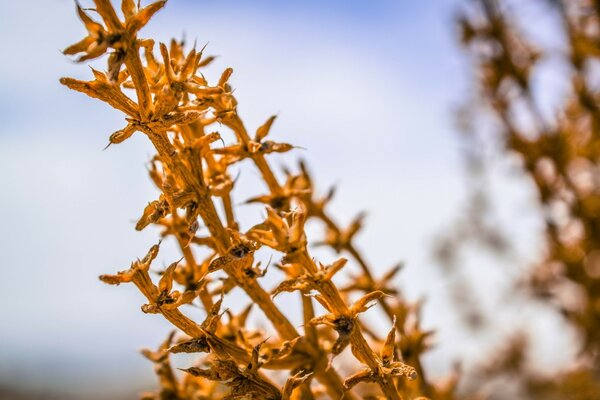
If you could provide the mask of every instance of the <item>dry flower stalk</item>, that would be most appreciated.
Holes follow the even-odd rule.
[[[107,72],[94,70],[92,82],[62,77],[61,84],[107,103],[125,114],[126,126],[109,136],[109,145],[121,143],[137,132],[146,136],[157,149],[149,175],[161,192],[158,198],[147,205],[135,228],[141,230],[152,224],[163,227],[162,236],[175,238],[183,257],[164,270],[158,282],[154,282],[149,271],[159,251],[159,243],[152,246],[144,257],[133,262],[130,268],[113,275],[104,275],[99,278],[108,284],[133,283],[147,299],[141,311],[161,314],[181,332],[170,335],[157,351],[144,351],[144,355],[155,364],[160,386],[159,392],[144,394],[145,399],[226,399],[247,398],[264,399],[361,398],[414,399],[422,395],[437,399],[452,399],[454,384],[437,387],[426,381],[420,362],[430,334],[419,327],[419,304],[408,304],[390,284],[400,267],[396,267],[382,277],[376,279],[352,240],[363,224],[361,215],[347,228],[341,228],[325,209],[334,191],[321,198],[315,194],[312,178],[302,162],[298,173],[287,172],[286,182],[280,183],[266,159],[269,154],[292,151],[293,145],[266,140],[276,117],[272,117],[251,136],[236,112],[236,101],[229,82],[233,69],[227,68],[213,87],[199,71],[213,60],[194,48],[186,53],[183,42],[159,43],[159,58],[154,54],[154,40],[137,38],[138,33],[167,2],[161,0],[142,8],[132,0],[121,0],[121,18],[109,0],[94,0],[95,10],[103,21],[97,22],[77,4],[77,11],[89,35],[63,52],[81,62],[109,54]],[[246,231],[240,230],[231,198],[235,184],[228,167],[247,159],[256,166],[269,192],[248,201],[265,204],[267,218]],[[326,265],[316,262],[309,252],[304,225],[309,218],[322,221],[327,229],[323,244],[340,253],[347,253],[361,269],[348,287],[338,288],[332,278],[347,264],[343,257]],[[272,336],[246,325],[250,307],[237,316],[221,310],[222,300],[233,287],[240,287],[270,322],[276,334]],[[279,267],[288,277],[269,292],[257,280],[270,275],[255,262],[255,252],[268,247],[282,255]],[[280,292],[298,292],[305,322],[300,332],[272,301]],[[357,318],[377,301],[393,325],[387,334],[371,331]],[[179,378],[169,363],[171,353],[206,353]],[[349,347],[358,367],[353,371],[337,371],[331,364],[331,359]],[[196,302],[208,311],[204,322],[192,321],[179,307]],[[215,145],[222,137],[211,128],[220,123],[235,132],[235,142],[222,147]],[[287,380],[277,381],[269,370],[286,370]],[[316,315],[313,298],[327,311],[325,315]],[[202,249],[207,256],[199,261],[193,249]],[[363,295],[351,304],[348,294],[358,292]],[[213,278],[218,271],[226,275],[222,280]],[[370,381],[377,386],[358,384]],[[132,88],[135,99],[127,94]]]
[[[550,378],[541,376],[524,361],[529,343],[518,335],[509,343],[502,356],[483,368],[473,384],[479,388],[498,376],[509,376],[513,385],[521,388],[521,397],[536,399],[598,399],[600,391],[600,215],[600,93],[597,81],[600,52],[600,2],[588,0],[563,0],[539,2],[556,17],[553,26],[561,38],[561,48],[557,50],[543,44],[523,28],[527,23],[506,0],[478,0],[471,3],[460,21],[463,43],[472,56],[479,74],[480,94],[501,128],[499,133],[507,153],[518,156],[537,193],[539,204],[545,218],[546,256],[524,285],[536,300],[552,306],[564,317],[566,323],[579,334],[580,348],[577,364],[560,375]],[[567,71],[561,75],[568,90],[549,115],[541,111],[545,99],[541,97],[539,87],[552,84],[536,75],[545,60],[561,59]],[[513,398],[499,391],[497,399]]]

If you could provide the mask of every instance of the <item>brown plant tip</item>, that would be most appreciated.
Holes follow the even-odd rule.
[[[169,264],[157,280],[151,272],[160,245],[151,246],[144,258],[133,261],[130,268],[113,275],[101,275],[99,279],[108,284],[132,283],[144,297],[142,312],[161,315],[178,330],[176,341],[173,332],[157,351],[143,350],[143,354],[154,364],[159,386],[157,392],[144,394],[145,399],[317,399],[325,393],[329,398],[359,399],[367,392],[358,383],[375,382],[382,397],[398,400],[423,392],[434,393],[434,387],[424,379],[413,385],[424,347],[413,347],[402,339],[422,335],[418,326],[407,323],[419,317],[400,296],[386,297],[386,293],[399,293],[388,285],[396,270],[375,281],[362,255],[354,248],[354,238],[363,225],[362,213],[344,230],[333,221],[326,210],[334,190],[319,197],[304,162],[297,173],[286,170],[286,178],[281,183],[268,161],[274,152],[285,154],[297,146],[273,139],[275,115],[269,118],[251,136],[239,116],[231,84],[233,69],[225,68],[217,82],[211,85],[200,71],[213,60],[194,48],[186,51],[183,42],[157,43],[152,39],[138,38],[139,32],[166,3],[160,0],[144,7],[132,0],[123,0],[118,12],[108,0],[94,0],[98,22],[77,4],[77,12],[88,34],[63,52],[82,62],[108,54],[106,73],[92,69],[93,81],[61,78],[62,85],[105,103],[124,114],[125,122],[108,136],[108,145],[121,144],[135,134],[146,137],[156,149],[148,173],[160,193],[145,206],[134,228],[139,231],[153,225],[161,228],[161,237],[176,242],[182,258]],[[232,167],[243,160],[242,168],[254,165],[265,184],[266,192],[252,195],[247,202],[265,204],[266,218],[245,231],[240,231],[233,195],[237,187]],[[349,257],[317,262],[309,252],[306,224],[309,219],[320,220],[327,227],[322,243],[336,252],[346,252]],[[378,302],[393,326],[384,343],[364,326],[358,317]],[[302,334],[272,298],[284,291],[298,296],[303,323]],[[340,273],[357,265],[362,269],[348,289],[362,294],[352,303],[333,281]],[[233,289],[244,291],[250,304],[239,315],[221,307]],[[198,359],[179,376],[170,365],[170,354],[198,354]],[[279,267],[286,275],[282,281],[255,259],[264,254],[282,258]],[[354,361],[337,369],[326,362],[350,347]],[[258,315],[271,324],[262,329],[248,318],[252,304]],[[234,139],[227,144],[217,129],[223,125],[234,132]],[[205,309],[204,321],[194,321],[189,310]],[[405,351],[416,369],[399,361]],[[313,299],[327,310],[322,316],[314,307]],[[277,379],[264,370],[281,371]],[[262,282],[274,289],[269,294]],[[396,342],[396,330],[402,341]]]

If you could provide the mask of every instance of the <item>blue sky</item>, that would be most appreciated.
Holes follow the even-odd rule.
[[[425,316],[430,328],[454,318],[439,313],[444,284],[431,263],[431,239],[459,213],[464,197],[464,182],[452,112],[469,90],[469,71],[456,46],[456,32],[453,22],[459,0],[405,1],[170,1],[141,35],[162,40],[185,33],[190,42],[209,43],[207,52],[219,56],[206,75],[213,81],[226,66],[235,68],[231,81],[240,104],[239,112],[251,131],[272,114],[279,113],[273,137],[305,147],[292,156],[307,158],[323,189],[336,182],[340,186],[333,206],[337,217],[346,222],[358,211],[368,210],[367,227],[358,241],[370,261],[383,269],[403,259],[407,266],[398,282],[413,299],[427,293],[430,303]],[[132,224],[145,204],[157,196],[143,168],[153,151],[141,135],[103,152],[109,134],[122,127],[122,116],[100,103],[59,86],[59,76],[90,77],[89,68],[72,63],[58,51],[79,39],[84,32],[71,1],[55,0],[19,2],[0,0],[0,44],[3,54],[0,75],[0,209],[4,211],[1,241],[3,287],[0,298],[4,308],[0,334],[0,378],[22,380],[34,376],[33,385],[61,384],[75,375],[87,390],[105,379],[113,383],[112,390],[151,379],[151,367],[136,352],[141,346],[153,346],[162,339],[170,327],[158,317],[144,315],[138,310],[142,300],[134,288],[102,286],[96,279],[99,274],[121,269],[156,241],[157,231],[135,232]],[[255,173],[249,167],[242,172],[240,201],[257,193]],[[452,348],[433,351],[429,362],[438,374],[448,370]],[[526,189],[505,196],[521,206],[528,203]],[[160,262],[170,262],[177,254],[167,244]],[[514,230],[532,230],[536,223],[524,222]],[[259,220],[261,212],[247,211],[248,220]],[[274,166],[284,161],[275,157]],[[56,361],[62,368],[50,368]]]

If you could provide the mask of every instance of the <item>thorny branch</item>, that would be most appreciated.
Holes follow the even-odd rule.
[[[289,152],[293,145],[266,140],[276,117],[271,118],[251,137],[239,117],[229,80],[234,70],[227,68],[213,87],[199,71],[213,60],[194,48],[186,54],[183,42],[159,43],[159,57],[155,56],[153,39],[138,39],[138,33],[167,2],[159,1],[142,8],[132,0],[121,1],[122,19],[108,0],[95,0],[95,9],[104,23],[95,22],[78,4],[76,9],[89,34],[63,52],[81,62],[109,54],[107,72],[93,70],[94,81],[61,78],[65,86],[103,101],[125,114],[127,125],[109,136],[109,145],[121,143],[139,131],[150,140],[157,152],[151,163],[150,176],[161,192],[158,198],[148,204],[135,228],[141,230],[152,224],[163,227],[163,237],[174,236],[184,257],[164,270],[156,285],[149,274],[152,261],[158,256],[159,245],[152,246],[147,255],[116,275],[100,276],[108,284],[134,283],[147,300],[141,311],[161,314],[186,336],[170,336],[157,352],[144,352],[156,365],[161,390],[144,398],[269,398],[316,398],[324,392],[331,398],[353,399],[371,394],[372,386],[355,386],[361,382],[375,382],[384,398],[399,399],[425,394],[433,398],[449,398],[454,386],[435,387],[416,375],[422,372],[419,355],[426,350],[427,333],[420,330],[418,322],[419,307],[406,303],[390,283],[399,267],[376,280],[351,239],[361,227],[361,217],[346,230],[337,226],[324,208],[333,194],[318,199],[306,167],[301,163],[299,173],[286,172],[286,181],[281,184],[267,161],[268,154]],[[232,197],[235,182],[229,172],[229,167],[248,158],[259,171],[269,193],[248,200],[266,204],[267,218],[244,233],[236,220]],[[349,287],[340,290],[331,279],[346,264],[343,258],[326,267],[310,257],[304,226],[309,217],[323,221],[327,229],[324,243],[337,251],[348,252],[362,269]],[[220,310],[222,300],[233,287],[240,287],[260,309],[278,334],[274,337],[245,325],[250,308],[239,316]],[[255,263],[255,253],[263,247],[272,249],[283,255],[279,266],[288,277],[271,294],[257,282],[266,272]],[[371,343],[365,338],[366,328],[357,318],[378,300],[394,325],[385,340],[370,330]],[[271,296],[284,291],[299,293],[304,317],[303,333],[299,332],[275,304]],[[169,364],[170,353],[208,353],[197,365],[185,369],[186,374],[179,380]],[[330,362],[349,346],[358,371],[344,380]],[[197,324],[178,308],[197,301],[208,311],[205,321]],[[213,146],[222,136],[209,128],[218,123],[233,130],[236,141],[221,148]],[[287,381],[278,383],[262,370],[286,370],[289,374]],[[364,295],[350,305],[348,292],[359,291]],[[199,262],[191,248],[206,250],[206,257]],[[313,298],[328,312],[324,315],[316,315]],[[208,236],[197,236],[203,225]],[[126,94],[133,88],[135,100]],[[224,223],[217,208],[224,210]],[[220,270],[225,278],[215,279]],[[312,384],[314,377],[322,386]]]

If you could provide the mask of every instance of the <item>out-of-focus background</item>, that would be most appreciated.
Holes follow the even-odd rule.
[[[236,89],[241,117],[252,131],[274,113],[279,114],[272,137],[302,146],[285,160],[306,159],[322,190],[336,183],[338,190],[332,208],[339,221],[348,222],[359,211],[368,211],[367,226],[357,243],[380,272],[401,260],[407,264],[396,282],[410,299],[426,298],[423,317],[425,327],[437,330],[435,347],[424,359],[431,376],[448,374],[455,359],[473,359],[496,339],[495,335],[467,336],[448,302],[447,284],[432,255],[436,237],[459,222],[468,198],[460,135],[455,127],[455,111],[471,90],[471,70],[458,48],[454,17],[461,0],[407,1],[197,1],[171,0],[140,35],[164,41],[184,35],[189,43],[208,44],[206,53],[218,55],[207,76],[213,81],[226,66],[235,68],[231,83]],[[56,398],[117,398],[154,385],[152,367],[138,352],[140,347],[157,345],[171,328],[161,317],[141,313],[142,298],[132,286],[111,287],[101,284],[97,275],[123,269],[158,239],[157,230],[134,231],[134,223],[144,206],[157,196],[144,168],[153,151],[142,135],[102,152],[109,134],[123,126],[121,113],[58,84],[61,76],[90,77],[89,67],[73,63],[59,51],[82,37],[84,30],[71,0],[17,1],[0,0],[0,209],[2,213],[0,236],[0,386],[14,391],[5,398],[18,398],[17,392],[54,393]],[[511,163],[498,159],[490,186],[498,224],[515,243],[509,262],[526,268],[540,254],[542,227],[529,184],[513,173]],[[496,264],[503,262],[482,256],[471,258],[469,272],[478,280],[484,309],[508,300],[486,290],[504,286],[509,279]],[[554,329],[558,321],[538,310],[509,307],[497,316],[497,338],[508,331],[512,320],[530,321],[532,330]],[[556,335],[538,351],[548,365],[558,365],[570,357],[566,351],[544,351],[544,346],[557,348],[571,339]],[[247,192],[236,196],[239,202],[261,191],[248,183]],[[167,246],[160,262],[172,262],[177,253]],[[283,164],[283,158],[275,158],[275,165]]]

